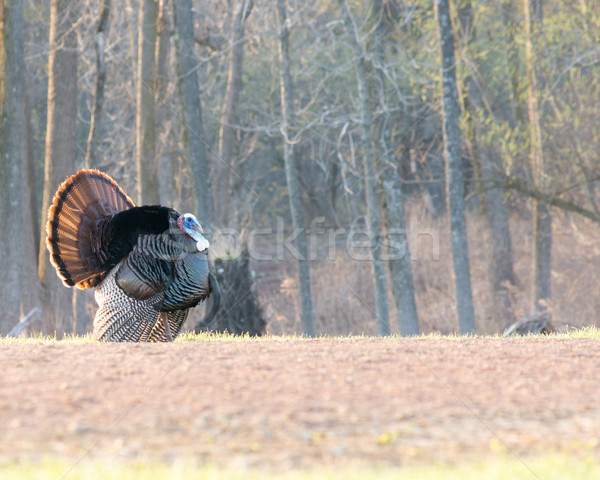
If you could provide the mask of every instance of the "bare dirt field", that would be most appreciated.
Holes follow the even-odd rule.
[[[120,462],[171,461],[185,459],[230,467],[250,467],[276,470],[329,467],[337,465],[403,465],[418,462],[471,460],[503,452],[520,456],[556,450],[597,455],[600,449],[600,344],[597,340],[542,338],[508,339],[463,338],[381,339],[363,338],[299,340],[273,338],[265,340],[221,340],[167,344],[0,344],[0,462],[56,456],[73,461],[92,459]]]

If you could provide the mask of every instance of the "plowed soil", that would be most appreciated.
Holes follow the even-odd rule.
[[[506,339],[375,339],[365,338],[298,340],[274,339],[251,341],[222,340],[165,344],[30,344],[0,345],[0,462],[56,456],[74,461],[96,459],[112,462],[173,461],[183,459],[232,467],[252,467],[272,470],[343,465],[400,465],[415,462],[474,460],[500,452],[522,456],[553,449],[598,454],[600,433],[600,344],[597,340],[542,338]]]

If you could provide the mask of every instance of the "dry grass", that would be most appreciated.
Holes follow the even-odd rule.
[[[555,214],[553,221],[552,270],[552,300],[548,302],[555,324],[577,326],[598,325],[597,313],[600,309],[600,295],[596,294],[600,277],[600,227],[584,219]],[[330,335],[361,334],[376,335],[371,264],[367,261],[355,261],[346,254],[345,240],[341,238],[336,242],[335,259],[330,259],[326,238],[319,238],[319,259],[311,262],[311,284],[317,333]],[[421,331],[425,333],[437,332],[445,334],[456,332],[458,323],[455,308],[451,249],[449,240],[448,223],[444,218],[433,222],[416,207],[407,214],[413,272]],[[289,254],[278,262],[254,262],[252,266],[258,274],[257,290],[268,320],[267,332],[275,335],[301,333],[296,262]],[[489,233],[484,218],[475,212],[468,216],[469,248],[474,305],[478,334],[492,334],[502,332],[507,325],[496,325],[492,319],[492,306],[488,288],[487,255]],[[514,215],[511,219],[514,266],[516,281],[512,294],[514,312],[517,318],[530,314],[531,227],[528,219]],[[397,332],[394,304],[390,291],[390,320],[393,333]],[[435,249],[436,235],[439,240],[439,252]]]

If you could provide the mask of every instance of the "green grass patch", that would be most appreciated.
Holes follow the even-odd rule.
[[[506,338],[499,334],[487,335],[463,335],[457,334],[443,335],[439,333],[433,333],[411,337],[402,337],[398,335],[393,335],[385,337],[371,337],[363,335],[333,336],[323,335],[312,338],[294,335],[282,336],[273,336],[253,337],[246,335],[234,335],[226,333],[202,333],[186,332],[178,337],[175,341],[270,341],[274,340],[279,341],[297,341],[351,339],[405,340],[412,339],[457,340],[462,340],[473,338],[504,340]],[[541,335],[531,334],[523,336],[517,336],[507,337],[510,339],[520,338],[521,339],[537,339],[541,338],[546,339],[558,338],[559,339],[600,339],[600,329],[594,326],[590,326],[585,328],[575,329],[571,329],[564,332],[547,335]]]
[[[563,333],[559,333],[553,334],[548,337],[553,338],[575,338],[596,339],[600,339],[600,329],[594,326],[590,326],[586,327],[577,329],[573,328]]]
[[[372,337],[361,335],[335,336],[324,335],[313,338],[306,337],[299,335],[273,336],[252,337],[248,335],[236,335],[225,333],[201,332],[203,333],[186,332],[176,338],[175,342],[223,342],[246,341],[260,342],[277,341],[304,341],[346,339],[353,339],[404,340],[410,339],[457,340],[463,340],[471,338],[494,339],[502,341],[506,338],[498,334],[490,335],[464,335],[456,334],[444,335],[437,333],[432,333],[415,337],[402,337],[398,335],[393,335],[385,337]],[[0,345],[13,344],[47,344],[64,343],[75,344],[98,343],[90,334],[83,336],[67,335],[62,338],[40,334],[32,337],[0,337]],[[590,326],[585,328],[573,329],[563,332],[546,335],[528,334],[530,335],[507,337],[511,339],[596,339],[600,339],[600,329],[594,326]]]
[[[158,479],[215,480],[220,479],[243,480],[261,480],[265,479],[298,480],[316,479],[323,480],[388,480],[414,480],[486,480],[529,479],[560,480],[568,479],[589,480],[600,478],[600,462],[592,457],[574,457],[560,453],[520,460],[513,457],[500,457],[489,460],[456,465],[440,464],[401,467],[363,467],[353,468],[347,465],[336,468],[282,471],[273,472],[240,468],[220,468],[216,466],[193,465],[185,462],[177,462],[173,465],[157,464],[144,464],[124,465],[85,460],[79,464],[47,459],[37,463],[28,463],[0,464],[0,478],[23,480],[67,479],[72,480],[145,480]]]

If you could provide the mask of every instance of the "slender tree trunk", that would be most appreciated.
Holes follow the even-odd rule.
[[[161,118],[159,118],[161,111],[160,107],[164,101],[165,94],[169,79],[167,69],[170,48],[170,30],[167,4],[169,0],[159,0],[157,24],[157,41],[155,55],[156,72],[155,81],[155,92],[158,111],[157,113],[158,125],[162,125]]]
[[[532,310],[546,310],[543,302],[551,297],[551,264],[552,222],[549,207],[546,203],[532,199],[533,225],[532,254],[533,262],[532,266],[533,274],[532,303]],[[542,191],[546,191],[547,187],[544,177],[544,160],[537,97],[537,89],[531,31],[530,4],[529,0],[523,0],[525,43],[525,56],[526,66],[530,143],[530,163],[531,175],[535,188]],[[536,11],[537,18],[541,18],[541,10]]]
[[[379,335],[390,335],[389,314],[389,308],[387,296],[387,281],[384,262],[381,255],[382,235],[382,223],[380,209],[380,197],[378,188],[377,169],[371,129],[372,119],[366,75],[364,52],[359,42],[355,24],[351,16],[345,0],[339,0],[343,20],[347,30],[354,52],[357,58],[356,64],[356,72],[359,96],[361,107],[361,137],[364,154],[364,161],[369,231],[370,240],[372,244],[371,250],[375,283],[375,295],[377,326]]]
[[[5,57],[5,52],[4,39],[5,35],[4,30],[5,23],[4,22],[5,15],[4,8],[4,0],[0,0],[0,70],[4,75]],[[0,75],[0,119],[3,115],[4,92],[5,80],[3,75]]]
[[[157,28],[156,65],[156,83],[155,87],[157,103],[156,120],[156,124],[160,126],[164,125],[169,121],[170,113],[165,105],[165,96],[169,82],[168,61],[170,53],[170,35],[171,25],[168,13],[168,0],[160,0]],[[157,152],[158,186],[160,203],[163,205],[175,206],[178,194],[177,194],[175,166],[176,158],[171,154],[164,152]]]
[[[520,100],[522,92],[519,55],[519,48],[514,35],[515,24],[521,24],[521,22],[515,22],[511,14],[519,11],[517,0],[503,0],[501,5],[502,11],[502,16],[505,32],[507,51],[507,58],[511,87],[513,98],[512,104],[513,108],[513,114],[512,123],[517,123],[524,126],[526,122],[526,115]]]
[[[294,231],[297,232],[296,245],[299,254],[298,263],[301,305],[301,317],[304,335],[312,337],[315,333],[310,282],[309,262],[307,248],[305,224],[302,204],[296,153],[292,140],[295,132],[295,120],[293,88],[289,62],[289,33],[287,21],[287,6],[285,0],[277,0],[277,4],[280,27],[280,79],[281,101],[283,113],[283,120],[282,131],[284,135],[284,159],[289,201]]]
[[[78,18],[77,1],[52,0],[51,5],[48,81],[48,110],[45,153],[45,168],[40,247],[39,256],[39,277],[44,287],[45,301],[45,328],[53,328],[60,332],[71,331],[73,321],[72,316],[72,292],[64,287],[50,263],[46,245],[46,226],[48,210],[53,195],[61,182],[74,172],[76,151],[77,83],[77,69],[78,53],[77,36],[73,26]]]
[[[104,88],[106,77],[104,50],[110,11],[110,0],[102,0],[96,32],[95,39],[96,63],[96,80],[93,103],[84,164],[84,168],[98,168],[101,162],[100,149],[102,134],[102,117],[104,101]],[[73,314],[74,318],[73,335],[85,335],[93,330],[93,316],[89,307],[94,301],[94,290],[85,290],[73,289]]]
[[[158,204],[158,182],[156,157],[155,114],[155,94],[154,89],[155,67],[155,57],[158,5],[156,0],[140,0],[139,4],[138,43],[138,72],[136,122],[136,160],[138,180],[138,204]]]
[[[382,164],[380,175],[385,200],[383,211],[387,228],[388,242],[394,246],[395,252],[391,252],[392,258],[388,262],[392,291],[396,308],[396,313],[399,332],[405,336],[420,334],[409,249],[406,232],[403,196],[398,162],[391,139],[391,129],[388,123],[389,118],[385,86],[387,82],[383,70],[385,62],[385,43],[387,39],[387,29],[385,23],[385,13],[382,0],[372,0],[372,16],[376,22],[375,33],[375,45],[376,74],[380,88],[379,101],[383,113],[379,122],[379,142]]]
[[[35,186],[35,172],[33,146],[33,136],[30,113],[29,98],[25,91],[23,135],[25,139],[24,159],[25,161],[22,172],[22,197],[23,213],[21,217],[23,257],[21,279],[21,316],[28,314],[34,307],[40,308],[42,304],[41,286],[37,277],[38,265],[39,239],[40,239],[39,224],[40,220],[37,207],[37,194]],[[24,87],[27,91],[28,80],[24,80]]]
[[[459,111],[457,97],[454,43],[449,4],[448,0],[436,0],[437,12],[441,50],[443,105],[444,142],[446,160],[447,182],[451,227],[451,237],[456,288],[457,311],[461,333],[475,333],[475,326],[470,276],[465,213],[464,194],[463,164],[461,156],[461,136],[459,124]]]
[[[488,254],[488,269],[489,287],[494,309],[493,316],[496,324],[502,331],[516,320],[512,306],[512,300],[511,287],[515,285],[512,254],[512,244],[509,226],[508,211],[505,201],[506,190],[499,187],[486,190],[484,195],[485,213],[490,232],[491,247]],[[482,171],[483,180],[501,183],[502,179],[498,164],[499,160],[495,160],[494,152],[488,150],[488,158],[481,159]]]
[[[104,99],[104,87],[106,78],[106,74],[104,54],[105,35],[108,27],[108,23],[110,8],[110,0],[103,0],[101,6],[98,26],[96,32],[95,42],[96,56],[96,81],[89,133],[87,143],[87,148],[85,160],[85,168],[97,168],[100,162],[99,153],[99,147],[101,136],[101,124]]]
[[[515,282],[513,267],[512,248],[507,207],[504,200],[505,190],[499,187],[485,189],[483,195],[484,210],[490,234],[490,244],[487,249],[488,259],[488,283],[492,307],[492,316],[495,327],[504,330],[515,321],[512,305],[510,288]],[[477,123],[477,111],[485,112],[481,93],[471,73],[465,79],[464,107],[469,127],[468,145],[472,163],[479,179],[484,184],[490,181],[496,184],[502,183],[500,160],[493,148],[479,145],[477,139],[486,134],[486,127]],[[469,53],[470,48],[476,38],[473,11],[471,2],[465,2],[459,12],[459,17],[465,39],[463,48]]]
[[[231,53],[228,79],[226,84],[225,103],[221,118],[221,126],[219,138],[219,145],[220,159],[215,165],[217,188],[215,192],[215,202],[216,216],[220,224],[225,225],[230,219],[231,213],[231,202],[228,201],[232,185],[232,177],[231,173],[234,168],[233,159],[236,149],[235,126],[238,117],[237,112],[239,100],[239,96],[243,86],[242,79],[243,65],[245,22],[253,7],[253,0],[242,0],[234,17],[233,32],[233,45]]]
[[[532,200],[533,218],[533,271],[534,279],[532,305],[532,310],[547,310],[543,302],[551,298],[551,258],[552,236],[552,220],[548,204],[537,200]],[[545,315],[550,315],[547,311]]]
[[[2,129],[0,137],[0,205],[3,223],[0,233],[0,243],[2,250],[0,257],[0,308],[3,312],[0,316],[0,335],[6,334],[19,322],[21,297],[21,275],[23,259],[23,212],[22,189],[29,187],[23,185],[24,175],[22,174],[25,163],[24,150],[24,112],[25,96],[24,31],[23,2],[16,0],[3,0],[3,20],[4,94],[2,116]]]
[[[192,6],[190,0],[176,0],[174,4],[174,17],[175,23],[180,97],[183,113],[185,153],[190,173],[194,199],[194,210],[200,221],[205,227],[212,228],[214,212],[210,179],[210,164],[207,152],[202,117],[202,107],[197,78],[197,61],[194,49],[194,30]]]

